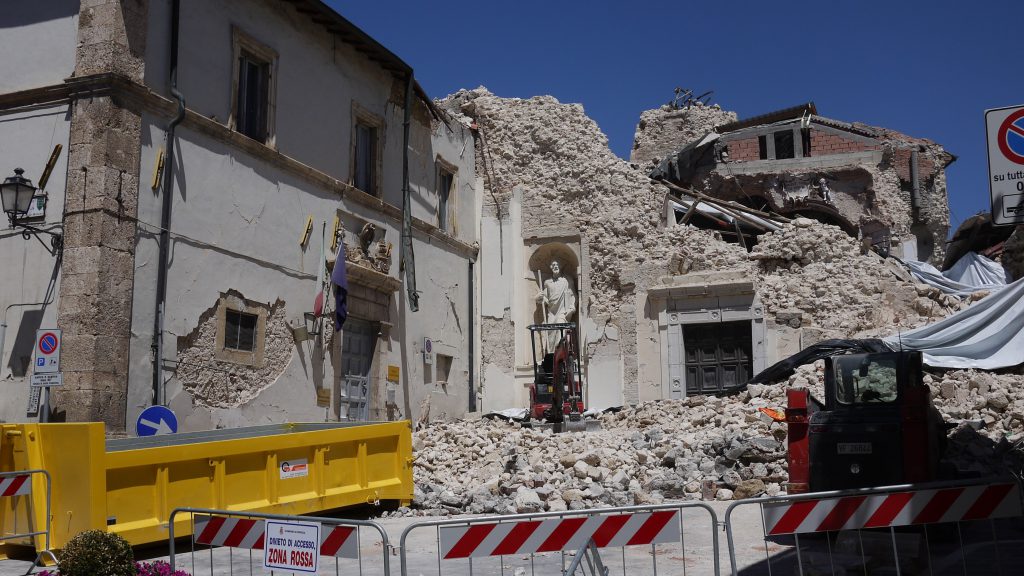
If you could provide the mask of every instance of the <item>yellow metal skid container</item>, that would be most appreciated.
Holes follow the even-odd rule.
[[[141,438],[126,438],[104,442],[104,429],[101,423],[2,425],[4,436],[0,444],[0,470],[47,469],[53,478],[52,522],[53,526],[52,548],[61,549],[72,536],[86,529],[104,529],[121,535],[134,545],[166,541],[168,515],[175,507],[196,507],[302,515],[381,501],[411,502],[413,491],[410,422],[343,423],[271,425]],[[31,517],[41,527],[46,503],[42,478],[34,481]],[[15,533],[14,523],[25,518],[27,512],[5,507],[0,510],[0,526],[5,534]],[[174,526],[176,535],[191,534],[191,527],[185,518]],[[42,548],[42,539],[37,537],[36,548]]]

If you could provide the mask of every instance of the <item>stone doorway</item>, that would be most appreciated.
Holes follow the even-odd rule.
[[[710,394],[742,384],[752,376],[752,333],[750,320],[704,324],[691,324],[683,326],[686,396]]]

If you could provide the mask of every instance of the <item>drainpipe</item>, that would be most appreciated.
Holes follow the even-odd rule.
[[[469,408],[469,412],[475,412],[477,407],[474,378],[474,371],[475,359],[474,355],[475,347],[475,331],[474,327],[475,319],[474,266],[475,268],[475,260],[471,256],[468,262],[468,362]]]
[[[410,130],[413,82],[413,73],[410,68],[407,73],[405,91],[405,105],[403,125],[403,212],[401,258],[401,266],[404,270],[404,275],[410,311],[415,312],[419,310],[418,301],[419,295],[416,288],[415,266],[412,239],[411,195],[409,183],[409,162]]]
[[[914,222],[918,223],[918,215],[920,208],[920,184],[919,161],[919,152],[915,150],[911,152],[910,159],[911,193],[911,205],[913,214]]]
[[[170,93],[177,101],[177,114],[169,123],[166,130],[165,155],[165,171],[163,175],[161,218],[158,265],[158,273],[152,345],[153,367],[153,382],[154,404],[166,405],[166,393],[163,376],[163,345],[162,338],[164,330],[169,251],[169,230],[170,226],[173,194],[174,140],[176,126],[181,123],[185,116],[186,107],[184,95],[177,89],[177,78],[180,8],[180,0],[172,0],[171,28],[169,58],[169,77]]]

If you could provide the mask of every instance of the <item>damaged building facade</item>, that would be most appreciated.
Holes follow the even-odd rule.
[[[680,139],[673,143],[661,138],[663,156],[651,176],[716,197],[785,216],[804,216],[834,225],[879,250],[907,259],[942,263],[949,226],[945,168],[956,159],[939,145],[926,139],[915,138],[887,129],[835,120],[818,115],[814,102],[746,119],[721,123],[689,140]],[[638,126],[637,141],[652,140],[643,133],[658,125],[656,117]],[[657,154],[659,150],[639,149],[632,154],[634,163]],[[664,109],[659,116],[670,120],[679,113]],[[676,205],[680,218],[686,209]]]
[[[540,287],[551,275],[548,264],[556,259],[577,295],[572,321],[577,322],[589,406],[598,408],[711,393],[741,383],[770,364],[817,341],[926,322],[961,305],[958,300],[916,289],[912,277],[895,262],[865,248],[861,237],[873,238],[873,224],[894,238],[893,245],[910,251],[944,241],[947,219],[943,168],[953,158],[935,145],[925,151],[903,147],[907,138],[879,129],[851,128],[807,113],[746,123],[715,106],[695,105],[689,112],[670,107],[643,113],[631,164],[610,153],[605,136],[578,104],[563,104],[550,97],[501,98],[480,87],[451,95],[440,104],[478,130],[477,167],[485,189],[481,219],[481,404],[486,411],[528,404],[533,357],[527,326],[541,321]],[[683,200],[678,190],[693,188],[721,203],[771,214],[746,248],[716,228],[681,224],[671,206]],[[828,201],[815,202],[810,188],[787,184],[793,203],[767,196],[761,203],[731,193],[737,179],[752,194],[755,182],[772,181],[761,169],[780,174],[793,162],[809,164],[792,170],[816,181],[824,177],[836,191]],[[797,143],[809,116],[812,122],[811,153],[788,159],[783,148],[769,150],[771,158],[732,160],[748,139],[756,143],[764,126],[791,133]],[[678,174],[679,148],[704,154],[684,178],[652,179],[650,170],[668,165]],[[921,192],[915,210],[908,183],[901,182],[897,158],[916,159]],[[850,149],[834,149],[824,139],[845,142]],[[723,154],[727,134],[737,151]],[[718,174],[734,168],[738,177]]]
[[[318,0],[262,1],[220,0],[182,8],[177,0],[19,2],[9,8],[23,17],[3,34],[5,71],[0,86],[0,155],[8,172],[20,166],[36,184],[51,153],[56,157],[49,180],[37,193],[46,207],[24,222],[62,234],[62,252],[10,228],[2,233],[0,304],[6,311],[0,373],[5,388],[0,420],[26,420],[30,352],[37,327],[63,330],[62,385],[52,396],[53,420],[105,420],[111,433],[123,433],[146,406],[165,403],[178,414],[182,431],[274,422],[404,418],[429,401],[435,413],[461,414],[473,408],[473,268],[477,253],[478,207],[472,134],[432,104],[415,81],[407,64]],[[337,239],[345,244],[348,287],[348,318],[341,333],[333,331],[329,291],[325,315],[318,315],[324,259],[333,260]],[[401,262],[404,206],[409,206],[410,257]],[[29,50],[21,49],[25,38],[46,38]]]

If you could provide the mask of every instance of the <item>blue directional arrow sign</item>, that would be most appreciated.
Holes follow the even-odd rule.
[[[164,406],[157,405],[145,409],[139,416],[136,425],[136,432],[137,436],[148,436],[172,434],[177,432],[178,424],[175,414],[171,410]]]

